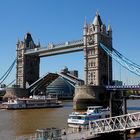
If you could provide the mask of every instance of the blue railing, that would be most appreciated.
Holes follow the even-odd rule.
[[[120,89],[120,90],[125,89],[139,89],[140,91],[140,85],[118,85],[114,86],[108,85],[110,86],[105,86],[107,90]]]

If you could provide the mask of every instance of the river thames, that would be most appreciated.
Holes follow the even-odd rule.
[[[37,109],[19,110],[0,110],[0,140],[10,140],[17,136],[19,136],[33,134],[35,133],[36,129],[41,128],[53,127],[62,128],[66,128],[67,126],[67,120],[69,113],[71,113],[73,111],[72,106],[73,108],[73,104],[72,101],[63,101],[64,106],[61,108],[55,108]],[[140,111],[140,100],[128,100],[128,107],[132,107],[130,111],[129,109],[128,112],[131,112]],[[140,139],[140,133],[138,132],[137,131],[136,135],[130,136],[128,136],[128,140],[135,140]],[[136,111],[134,107],[138,107]]]

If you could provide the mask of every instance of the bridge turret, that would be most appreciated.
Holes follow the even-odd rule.
[[[111,37],[112,39],[112,29],[110,24],[109,23],[107,31],[110,38]]]
[[[94,29],[95,34],[96,33],[100,32],[101,25],[103,25],[103,24],[100,17],[99,12],[97,10],[96,15],[93,21]]]
[[[84,46],[87,42],[87,39],[86,38],[88,31],[88,27],[87,22],[85,17],[85,19],[83,31],[84,40],[83,38],[84,42]]]
[[[25,46],[25,48],[30,48],[30,49],[34,48],[35,45],[31,35],[29,32],[27,32],[24,38]]]
[[[85,17],[84,27],[83,34],[86,35],[87,35],[88,29],[88,27],[87,22]]]
[[[104,23],[102,26],[101,24],[101,33],[106,34],[106,27]]]
[[[104,25],[101,19],[98,10],[93,21],[88,28],[88,32],[87,29],[86,31],[87,27],[85,23],[84,30],[85,31],[83,35],[84,43],[84,56],[85,74],[85,84],[88,85],[94,85],[98,86],[103,85],[107,85],[108,81],[112,82],[112,59],[108,57],[105,53],[100,47],[100,43],[104,44],[105,45],[109,48],[111,49],[112,47],[112,30],[110,25],[107,31],[105,23]]]

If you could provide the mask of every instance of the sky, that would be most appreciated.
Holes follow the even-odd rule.
[[[113,31],[113,47],[125,56],[140,66],[140,46],[139,42],[140,38],[140,0],[0,0],[0,61],[0,79],[6,71],[10,66],[14,60],[16,56],[16,44],[17,40],[24,41],[24,37],[27,32],[30,32],[36,45],[39,41],[42,47],[46,47],[50,41],[56,44],[63,43],[63,42],[81,39],[83,36],[83,29],[85,16],[89,25],[93,20],[97,10],[99,11],[102,21],[106,26],[110,23]],[[84,65],[83,52],[74,53],[54,56],[41,58],[40,65],[40,76],[48,72],[58,72],[66,66],[71,70],[78,70],[80,79],[84,79]],[[136,84],[140,83],[140,77],[130,73],[118,64],[113,61],[113,78],[118,80],[122,80],[126,84]],[[3,83],[8,84],[16,78],[16,66],[14,68],[8,77]]]

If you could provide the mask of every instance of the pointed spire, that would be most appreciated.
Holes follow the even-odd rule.
[[[86,20],[86,16],[85,18],[83,31],[83,35],[87,35],[88,29],[87,21]]]
[[[24,40],[32,40],[31,33],[29,32],[28,31],[25,35]]]
[[[108,30],[106,31],[111,31],[112,33],[112,29],[110,23],[108,26]]]
[[[17,44],[21,43],[20,42],[19,37],[17,40]]]
[[[112,30],[111,25],[109,20],[108,28],[107,31],[109,36],[112,38]]]
[[[87,28],[88,27],[86,19],[86,15],[85,17],[84,26],[84,28]]]
[[[41,46],[40,41],[38,38],[38,47],[40,47]]]
[[[100,15],[98,9],[96,12],[96,16],[99,16]]]
[[[93,21],[93,25],[96,26],[101,26],[103,24],[101,20],[100,15],[97,9],[96,14],[96,15]]]
[[[110,19],[109,21],[108,27],[107,31],[111,31],[112,32],[111,24],[110,23]]]

